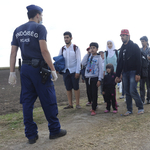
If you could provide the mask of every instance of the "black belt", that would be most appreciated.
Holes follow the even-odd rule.
[[[32,64],[32,60],[24,60],[23,59],[22,64],[26,64],[31,65]]]

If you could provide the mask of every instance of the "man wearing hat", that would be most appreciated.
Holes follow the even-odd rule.
[[[140,114],[144,113],[143,104],[141,99],[138,93],[137,88],[137,84],[139,80],[140,82],[141,68],[141,54],[140,49],[137,44],[133,43],[130,39],[130,35],[128,30],[127,29],[123,29],[121,32],[120,36],[123,43],[120,50],[119,56],[119,60],[117,65],[116,76],[116,80],[115,80],[117,83],[120,82],[120,76],[122,72],[123,77],[125,92],[126,92],[126,96],[127,112],[123,115],[127,116],[131,114],[132,114],[132,97],[135,101],[136,105],[138,108],[138,114]]]
[[[149,81],[148,77],[144,77],[146,78],[141,78],[140,83],[140,95],[143,102],[144,104],[145,100],[145,83],[147,87],[147,104],[150,104],[150,79]],[[141,37],[140,40],[142,45],[141,52],[144,53],[145,56],[147,56],[147,58],[150,62],[150,50],[148,42],[148,38],[145,36]]]
[[[33,111],[34,103],[39,96],[41,104],[48,122],[49,133],[50,131],[49,138],[54,139],[66,135],[66,130],[60,129],[60,125],[59,121],[57,117],[58,111],[55,91],[54,89],[54,85],[52,81],[56,81],[58,77],[57,76],[54,66],[53,66],[50,54],[47,48],[46,40],[47,32],[45,27],[41,24],[42,20],[42,15],[43,9],[40,7],[35,5],[31,5],[27,6],[29,22],[26,23],[16,28],[14,32],[12,41],[11,45],[10,65],[10,69],[9,84],[14,86],[16,83],[15,65],[18,47],[19,48],[20,46],[22,58],[23,60],[20,73],[21,81],[21,89],[20,102],[23,107],[23,113],[25,129],[25,134],[28,139],[29,143],[31,144],[35,143],[38,138],[38,129],[36,124],[33,120]],[[51,69],[51,75],[47,75],[42,69],[42,74],[40,74],[42,68],[47,70]]]

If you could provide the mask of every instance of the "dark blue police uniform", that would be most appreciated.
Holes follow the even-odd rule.
[[[44,85],[42,82],[42,77],[40,74],[40,66],[36,68],[32,67],[32,65],[27,64],[23,64],[21,68],[20,74],[21,78],[21,91],[20,102],[23,106],[23,113],[25,129],[25,134],[28,139],[32,139],[36,137],[38,132],[37,129],[38,129],[36,124],[33,120],[33,110],[34,102],[36,101],[37,97],[39,97],[41,104],[47,120],[48,122],[48,126],[50,133],[50,135],[54,135],[59,133],[60,131],[60,125],[59,121],[57,117],[58,111],[56,97],[54,86],[53,82],[51,80],[51,76],[48,77],[48,79]],[[22,59],[24,60],[28,60],[37,59],[44,60],[42,56],[39,44],[39,40],[46,40],[47,32],[45,27],[44,26],[33,21],[30,21],[20,26],[14,31],[12,43],[10,44],[20,47],[21,51]]]

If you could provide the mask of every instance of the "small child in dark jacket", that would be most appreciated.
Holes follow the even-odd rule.
[[[106,67],[107,74],[104,76],[103,85],[103,95],[105,95],[107,106],[106,105],[106,110],[103,112],[107,113],[110,112],[110,111],[111,103],[113,108],[113,113],[117,113],[117,109],[116,98],[116,87],[115,89],[116,84],[115,82],[116,74],[114,72],[114,68],[112,64],[107,64]]]

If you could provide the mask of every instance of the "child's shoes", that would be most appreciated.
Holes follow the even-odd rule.
[[[117,110],[113,110],[113,113],[117,113]]]
[[[109,113],[110,111],[109,110],[105,110],[104,113]]]
[[[92,109],[91,114],[92,116],[96,115],[95,111],[93,110]]]

